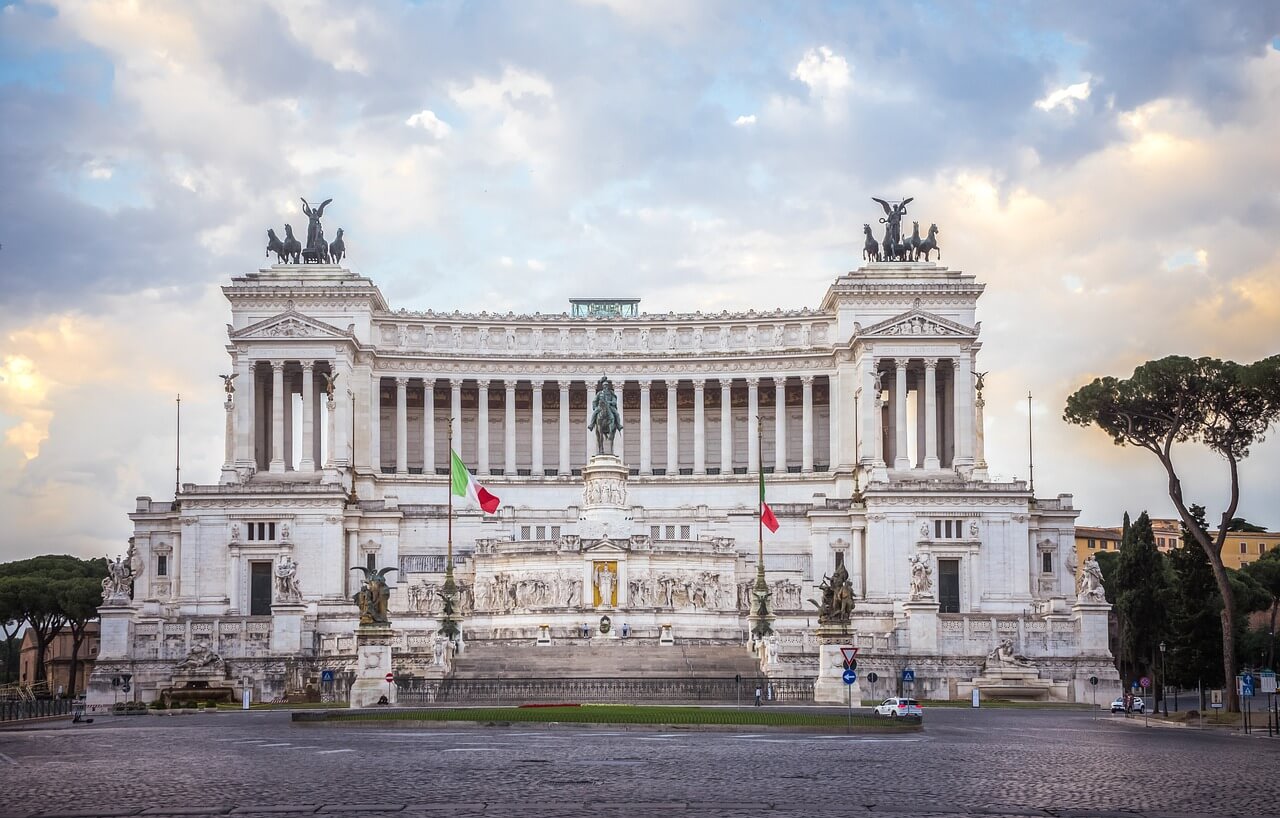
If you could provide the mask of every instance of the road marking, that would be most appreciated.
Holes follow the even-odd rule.
[[[18,762],[11,757],[4,753],[0,753],[0,759],[7,763],[11,765],[17,766]]]
[[[339,753],[354,752],[353,749],[346,748],[344,749],[337,749],[320,751],[315,754],[330,754]]]
[[[264,747],[287,747],[291,745],[291,743],[271,743],[267,744],[261,744],[257,746]]]

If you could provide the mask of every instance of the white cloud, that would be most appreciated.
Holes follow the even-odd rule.
[[[442,139],[451,132],[450,126],[438,118],[435,113],[427,108],[411,116],[404,122],[407,126],[419,128],[427,132],[435,139]]]
[[[836,54],[826,45],[808,51],[794,69],[791,76],[808,86],[811,97],[825,100],[831,99],[848,90],[851,86],[851,69],[848,63],[843,57]]]
[[[1077,110],[1077,102],[1088,99],[1091,92],[1091,80],[1086,80],[1053,91],[1034,103],[1035,107],[1045,111],[1050,111],[1056,108],[1061,107],[1071,114]]]
[[[735,120],[733,124],[738,127],[744,127],[754,125],[757,121],[757,117],[753,114],[749,115],[741,115]]]
[[[509,256],[502,256],[499,260],[500,265],[504,267],[509,267],[513,266],[513,259]]]
[[[544,271],[546,269],[546,265],[542,262],[536,259],[528,259],[526,263],[529,269],[538,272]]]

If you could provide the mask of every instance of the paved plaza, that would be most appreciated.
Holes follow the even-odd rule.
[[[923,732],[891,735],[631,731],[537,726],[514,728],[347,727],[295,725],[282,712],[224,713],[170,717],[108,717],[86,726],[59,725],[0,733],[0,811],[4,816],[231,815],[400,815],[631,816],[657,814],[721,816],[976,815],[1127,816],[1280,815],[1280,740],[1180,729],[1143,729],[1142,721],[1073,710],[929,710]]]

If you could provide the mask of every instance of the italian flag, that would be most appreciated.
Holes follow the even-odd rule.
[[[760,485],[759,489],[760,497],[760,519],[762,524],[772,532],[776,532],[780,524],[766,501],[765,490],[765,483],[763,469],[760,472]]]
[[[496,513],[500,505],[500,499],[475,481],[472,475],[456,452],[451,449],[451,490],[453,495],[474,500],[485,513],[492,514]]]

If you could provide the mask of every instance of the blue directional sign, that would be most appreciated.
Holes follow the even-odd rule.
[[[902,682],[915,682],[915,675],[914,670],[906,669],[902,671]]]
[[[321,681],[325,683],[330,683],[334,681],[335,677],[335,672],[331,669],[323,669],[321,675]]]
[[[857,675],[855,670],[848,669],[843,672],[842,677],[845,684],[850,685],[854,684],[857,680]]]
[[[1251,697],[1255,695],[1254,675],[1246,673],[1240,677],[1241,684],[1240,691],[1241,696]]]

